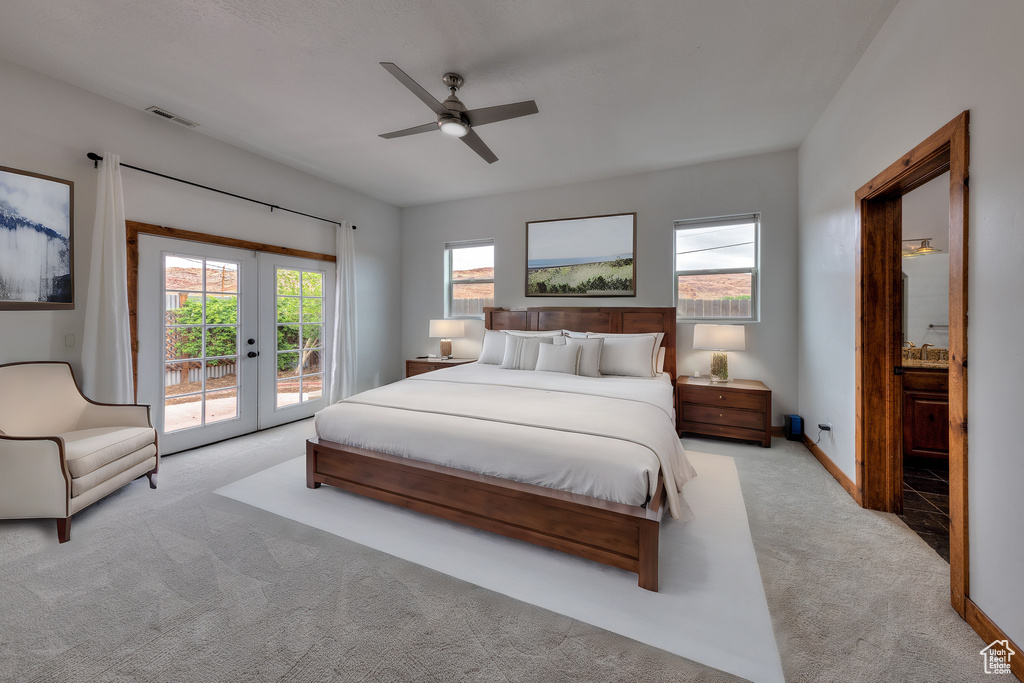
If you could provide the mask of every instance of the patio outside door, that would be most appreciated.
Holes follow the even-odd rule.
[[[153,421],[160,434],[160,451],[166,455],[309,416],[324,406],[324,377],[328,377],[326,315],[333,310],[333,270],[329,263],[189,241],[140,234],[139,244],[138,361],[138,402],[153,405]]]

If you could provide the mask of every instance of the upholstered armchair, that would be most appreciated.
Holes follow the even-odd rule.
[[[62,362],[32,362],[0,365],[0,518],[56,518],[59,542],[69,541],[71,516],[144,474],[148,476],[151,488],[155,488],[159,460],[156,436],[149,414],[149,406],[99,404],[82,396],[69,364]]]

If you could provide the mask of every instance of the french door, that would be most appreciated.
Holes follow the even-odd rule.
[[[138,370],[138,402],[152,405],[154,423],[160,433],[161,453],[171,453],[310,416],[325,405],[330,347],[328,316],[333,311],[334,273],[330,263],[176,239],[139,235]]]

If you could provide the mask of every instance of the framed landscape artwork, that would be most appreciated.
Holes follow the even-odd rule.
[[[526,224],[527,250],[526,296],[593,297],[636,296],[636,275],[635,260],[636,238],[636,212],[611,215],[530,222]]]
[[[73,258],[73,182],[0,166],[0,310],[74,309]]]

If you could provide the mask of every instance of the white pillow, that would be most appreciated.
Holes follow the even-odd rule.
[[[578,367],[582,348],[578,346],[546,344],[541,344],[538,349],[538,358],[536,364],[536,370],[569,374],[576,374]]]
[[[617,337],[605,337],[601,355],[600,368],[602,375],[615,375],[645,377],[655,377],[656,344],[658,340],[655,334],[641,336]]]
[[[478,361],[480,364],[488,364],[501,365],[504,354],[506,336],[502,331],[494,330],[485,330],[482,347]]]
[[[658,374],[664,372],[664,367],[666,355],[666,348],[662,345],[658,350],[656,365],[656,369]]]
[[[588,333],[588,337],[619,338],[624,339],[640,337],[645,337],[649,335],[654,335],[656,339],[651,358],[651,370],[654,376],[661,371],[658,362],[658,356],[664,336],[664,332],[653,332],[649,333]],[[603,374],[620,374],[618,373],[613,373],[603,372]]]
[[[601,377],[601,360],[602,350],[605,342],[604,338],[573,338],[571,337],[566,340],[567,345],[580,348],[580,358],[577,373],[582,376],[597,377]]]
[[[567,330],[564,330],[564,335],[571,338],[587,338],[589,333],[583,332],[579,332]]]
[[[504,369],[535,370],[541,344],[553,346],[554,336],[524,336],[507,334],[503,359],[500,367]]]

